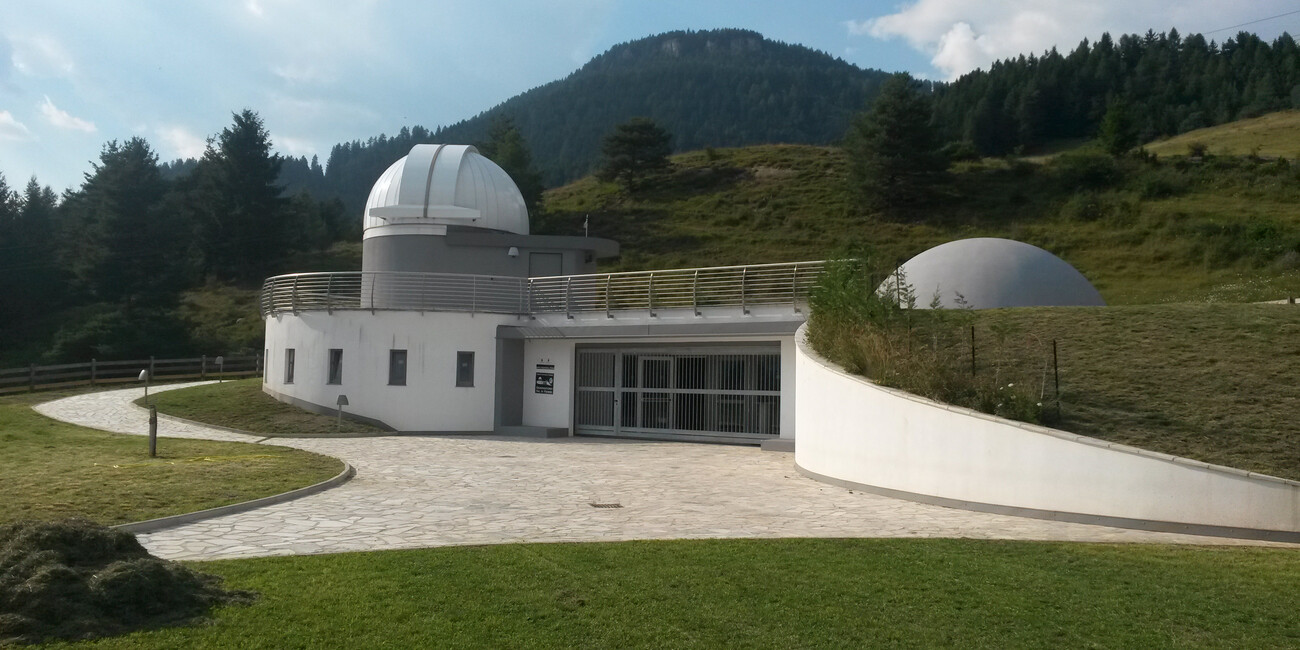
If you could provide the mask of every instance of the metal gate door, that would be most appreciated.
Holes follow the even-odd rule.
[[[711,349],[663,348],[578,349],[575,381],[575,430],[577,434],[732,442],[753,444],[780,434],[780,354],[777,346],[755,346],[740,348]]]

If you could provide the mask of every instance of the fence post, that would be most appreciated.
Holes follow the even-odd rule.
[[[1057,422],[1060,423],[1061,415],[1061,408],[1059,384],[1059,370],[1057,348],[1057,340],[1053,339],[1052,345],[1053,357],[1053,364],[1054,380]]]
[[[976,374],[976,354],[975,331],[975,326],[971,324],[970,329],[971,364],[971,372],[973,378]]]
[[[201,381],[206,379],[206,355],[201,355],[201,360],[200,377]]]
[[[29,366],[29,392],[34,392],[35,386],[35,364],[31,363]]]
[[[255,370],[258,376],[263,376],[263,365],[262,367],[263,359],[261,353],[257,353],[255,356]]]
[[[97,375],[97,364],[96,359],[92,358],[90,365],[90,384],[93,385],[96,383]]]
[[[155,377],[155,358],[151,354],[149,361],[149,378],[151,379]]]

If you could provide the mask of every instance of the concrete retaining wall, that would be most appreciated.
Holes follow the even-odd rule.
[[[796,336],[797,430],[796,463],[802,472],[827,481],[938,504],[1030,516],[1158,530],[1300,542],[1300,483],[1119,445],[1043,427],[1020,423],[936,402],[877,385],[847,373],[817,355],[805,341],[803,327]]]

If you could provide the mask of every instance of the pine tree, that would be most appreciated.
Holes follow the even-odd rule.
[[[1098,139],[1107,152],[1114,156],[1121,156],[1138,144],[1138,133],[1137,126],[1130,109],[1127,104],[1121,101],[1114,101],[1110,105],[1101,123]]]
[[[540,209],[544,189],[540,173],[535,168],[531,153],[522,135],[511,118],[502,116],[494,119],[489,127],[487,141],[478,146],[480,153],[499,165],[513,180],[521,192],[529,213],[535,216]]]
[[[189,201],[200,223],[200,245],[206,270],[220,277],[250,283],[259,280],[287,254],[290,237],[285,198],[281,198],[282,188],[278,183],[281,165],[280,156],[272,153],[270,137],[260,117],[250,109],[234,114],[234,122],[210,142],[196,173],[198,181]]]
[[[948,163],[938,152],[938,143],[930,126],[931,101],[909,75],[900,72],[886,81],[870,110],[855,118],[846,136],[845,147],[850,159],[850,178],[854,187],[868,204],[885,209],[897,208],[920,199],[927,188],[940,178]]]
[[[603,161],[597,175],[603,180],[620,182],[630,193],[636,191],[645,179],[668,170],[672,167],[667,158],[671,151],[672,135],[649,118],[637,117],[616,126],[614,130],[605,136],[602,147]]]

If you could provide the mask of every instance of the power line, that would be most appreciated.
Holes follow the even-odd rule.
[[[1202,35],[1212,34],[1219,32],[1238,28],[1254,24],[1288,16],[1296,14],[1300,14],[1300,10],[1294,10],[1289,12],[1288,12],[1235,25],[1221,28],[1204,32],[1202,32]]]

